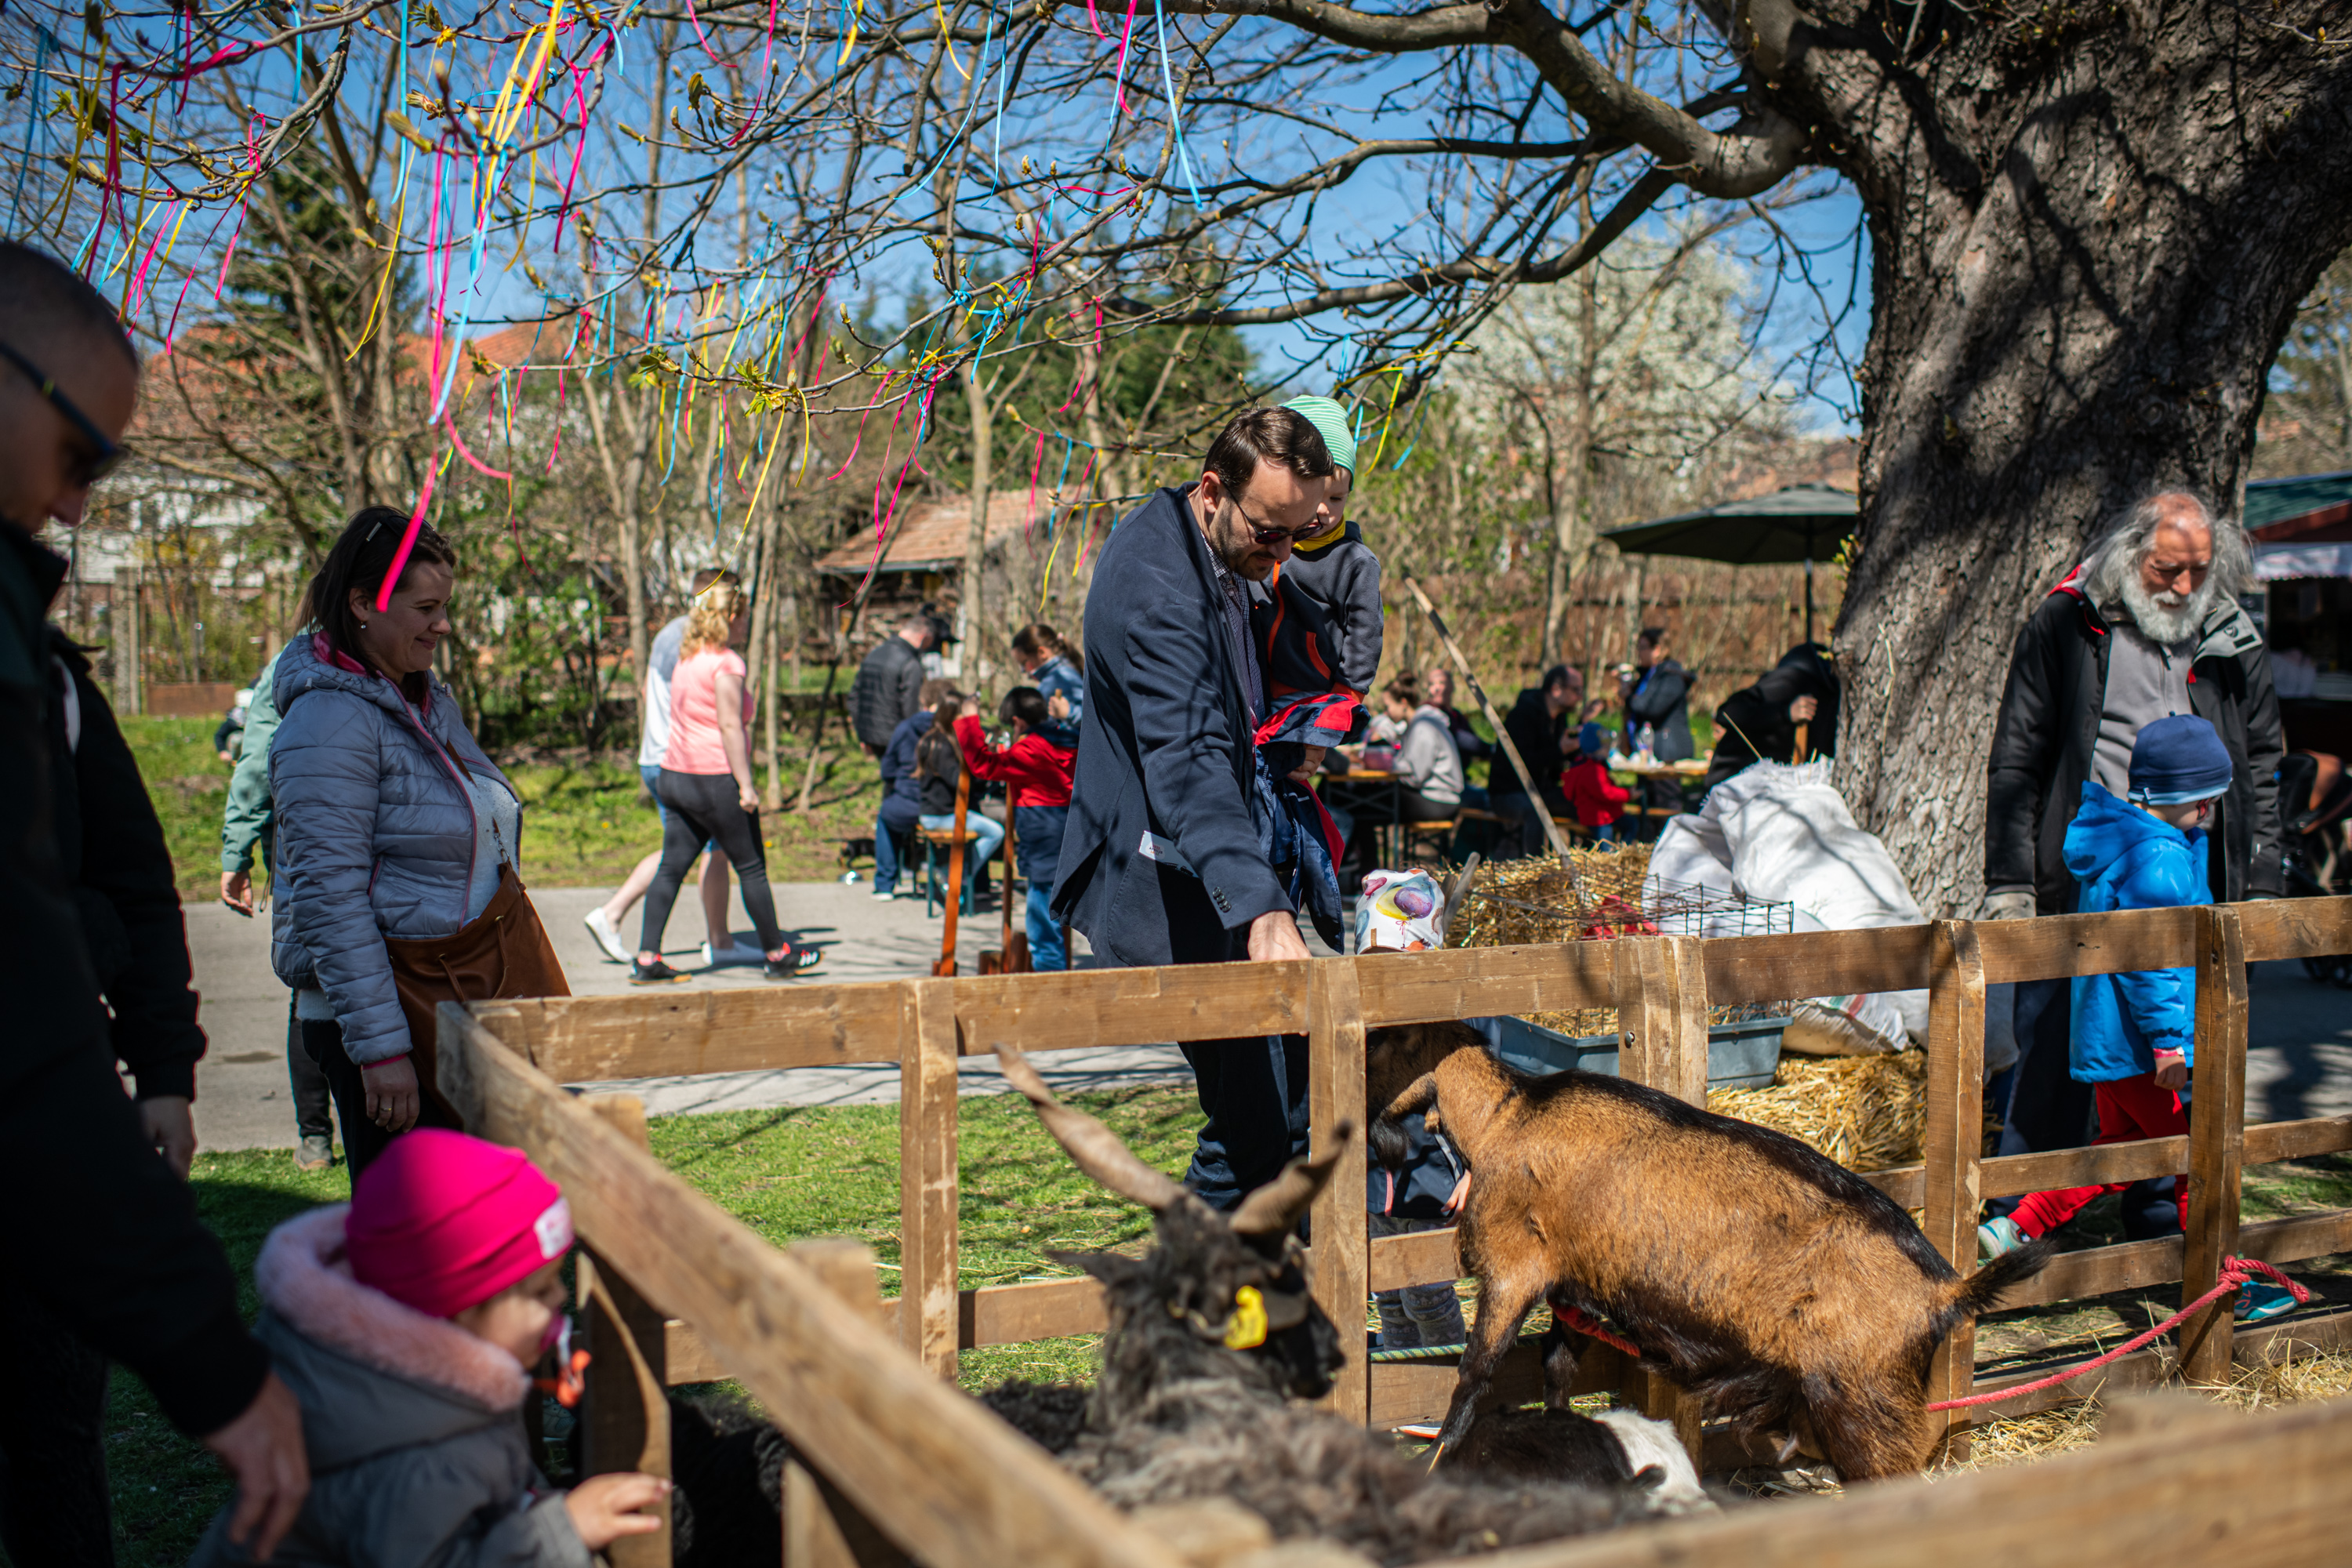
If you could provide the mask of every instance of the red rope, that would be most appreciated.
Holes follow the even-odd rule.
[[[2021,1385],[1926,1405],[1927,1411],[1948,1410],[1999,1403],[2024,1396],[2077,1379],[2148,1344],[2189,1317],[2245,1284],[2251,1272],[2260,1272],[2291,1291],[2299,1305],[2310,1301],[2309,1290],[2263,1261],[2232,1257],[2225,1260],[2219,1279],[2212,1288],[2168,1319],[2081,1366]]]
[[[1642,1353],[1635,1345],[1616,1334],[1581,1310],[1571,1307],[1562,1310],[1556,1309],[1555,1315],[1564,1327],[1591,1337],[1638,1359]]]

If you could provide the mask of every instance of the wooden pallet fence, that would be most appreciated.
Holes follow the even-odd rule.
[[[1099,1331],[1104,1322],[1097,1287],[1084,1279],[958,1290],[955,1062],[1012,1041],[1029,1052],[1281,1033],[1307,1037],[1315,1140],[1343,1120],[1364,1126],[1364,1032],[1388,1025],[1598,1006],[1620,1010],[1626,1076],[1696,1101],[1704,1095],[1708,1005],[1919,987],[1930,992],[1926,1159],[1869,1178],[1905,1206],[1922,1210],[1927,1235],[1958,1269],[1972,1272],[1980,1200],[2047,1188],[2191,1172],[2188,1236],[2068,1254],[2018,1295],[2021,1306],[2181,1280],[2188,1300],[2201,1292],[2230,1251],[2280,1263],[2352,1248],[2352,1211],[2240,1226],[2236,1185],[2243,1165],[2352,1149],[2352,1117],[2242,1128],[2247,963],[2352,951],[2352,899],[2336,898],[1980,923],[1948,921],[1886,930],[1716,939],[1656,938],[1271,963],[1117,970],[484,1004],[473,1010],[480,1025],[557,1083],[852,1063],[897,1063],[902,1077],[902,1294],[891,1310],[899,1342],[938,1375],[952,1375],[958,1349]],[[1984,989],[1996,984],[2193,964],[2200,972],[2198,1092],[2189,1138],[2000,1158],[1980,1155]],[[1453,1231],[1366,1240],[1360,1141],[1312,1213],[1317,1296],[1336,1323],[1360,1322],[1367,1292],[1459,1275]],[[1391,1424],[1443,1409],[1454,1373],[1443,1364],[1351,1365],[1328,1403],[1357,1418]],[[2184,1340],[2193,1374],[2217,1377],[2230,1363],[2233,1333],[2225,1310],[2215,1309]],[[663,1342],[667,1382],[697,1381],[721,1361],[675,1323]],[[1961,1335],[1935,1364],[1938,1397],[1966,1394],[1975,1383],[1972,1347]],[[1696,1417],[1666,1390],[1643,1387],[1633,1394],[1698,1438]],[[2326,1319],[2298,1330],[2314,1343],[2351,1336]],[[1506,1367],[1504,1393],[1525,1386],[1526,1365]],[[1964,1453],[1968,1427],[1954,1420],[1949,1451]],[[2013,1415],[2041,1405],[2027,1400],[1979,1413]]]

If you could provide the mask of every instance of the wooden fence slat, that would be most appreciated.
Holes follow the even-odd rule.
[[[1719,1004],[1775,1001],[1892,989],[1916,989],[1927,985],[1929,964],[1929,926],[1916,926],[1711,939],[1702,943],[1709,994]]]
[[[1698,942],[1684,937],[1621,938],[1609,944],[1614,951],[1621,1075],[1703,1108],[1706,1102],[1708,1057],[1708,981]],[[1633,1368],[1626,1393],[1643,1415],[1670,1423],[1696,1461],[1703,1452],[1701,1403],[1661,1375]]]
[[[2084,1563],[2263,1564],[2267,1568],[2319,1568],[2342,1562],[2344,1477],[2352,1465],[2352,1424],[2340,1408],[2316,1402],[2255,1417],[2221,1408],[2159,1431],[2108,1440],[2040,1462],[1936,1479],[1879,1482],[1833,1499],[1790,1499],[1702,1520],[1584,1538],[1450,1562],[1453,1568],[1679,1568],[1698,1563],[1737,1563],[1745,1568],[2074,1568]]]
[[[794,1458],[785,1459],[781,1478],[783,1568],[904,1568],[909,1562],[845,1496]],[[800,1241],[783,1249],[787,1257],[805,1266],[824,1289],[869,1324],[885,1328],[873,1248],[845,1237]]]
[[[575,1281],[591,1361],[584,1372],[581,1413],[584,1473],[591,1475],[635,1471],[668,1478],[672,1472],[664,1317],[591,1247],[575,1261]],[[617,1539],[606,1551],[613,1568],[668,1568],[673,1560],[672,1500],[666,1496],[651,1507],[664,1523],[659,1531]],[[629,1094],[589,1097],[585,1107],[640,1150],[651,1151],[642,1099]]]
[[[1177,1559],[975,1403],[946,1386],[825,1288],[806,1266],[777,1251],[600,1120],[453,1004],[439,1009],[438,1085],[477,1135],[523,1147],[567,1195],[579,1233],[646,1291],[656,1309],[693,1323],[812,1465],[928,1568],[1181,1568]]]
[[[1306,1032],[1309,966],[1317,960],[1118,969],[1111,968],[964,978],[956,982],[956,1013],[963,1025],[966,1054],[991,1054],[997,1043],[1010,1041],[1025,1052]]]
[[[1344,961],[1357,971],[1368,1027],[1491,1016],[1613,1006],[1613,955],[1606,942],[1569,942],[1500,948],[1455,949],[1434,952],[1369,954]]]
[[[1937,921],[1933,927],[1924,1138],[1925,1212],[1922,1224],[1928,1241],[1964,1279],[1976,1271],[1981,1149],[1986,977],[1974,926],[1963,921]],[[1927,1382],[1930,1403],[1968,1396],[1973,1378],[1975,1350],[1974,1321],[1957,1323],[1935,1352]],[[1967,1411],[1937,1413],[1945,1458],[1957,1463],[1968,1458],[1970,1421]]]
[[[2231,907],[2198,907],[2193,1094],[2190,1113],[2189,1190],[2183,1200],[2186,1240],[2182,1285],[2184,1303],[2215,1285],[2224,1258],[2235,1251],[2239,1236],[2244,1133],[2243,1116],[2249,1001],[2243,937],[2239,912]],[[2220,1383],[2229,1377],[2234,1295],[2213,1303],[2181,1326],[2179,1338],[2184,1374],[2191,1383]]]
[[[959,1174],[958,1031],[951,979],[901,982],[905,1002],[899,1120],[900,1132],[901,1342],[935,1373],[952,1380],[957,1369]]]
[[[1343,1121],[1352,1126],[1336,1168],[1313,1203],[1310,1217],[1313,1242],[1312,1279],[1314,1296],[1339,1331],[1346,1362],[1319,1406],[1361,1423],[1369,1415],[1370,1383],[1364,1350],[1369,1279],[1367,1185],[1365,1029],[1356,970],[1341,960],[1317,961],[1311,972],[1309,996],[1309,1122],[1313,1153],[1319,1159],[1333,1151],[1335,1131]]]
[[[2189,1165],[2189,1141],[2186,1135],[2126,1143],[1987,1158],[1980,1162],[1980,1197],[1987,1199],[2063,1187],[2142,1180],[2182,1173]],[[2250,1167],[2352,1150],[2352,1115],[2249,1125],[2244,1131],[2243,1164]],[[1925,1205],[1924,1165],[1910,1164],[1862,1174],[1906,1210]]]

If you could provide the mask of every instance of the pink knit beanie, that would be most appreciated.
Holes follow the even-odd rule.
[[[574,1239],[569,1212],[560,1190],[520,1152],[448,1130],[420,1128],[394,1140],[356,1182],[346,1226],[347,1250],[354,1279],[431,1317],[446,1318],[488,1300],[566,1252]]]

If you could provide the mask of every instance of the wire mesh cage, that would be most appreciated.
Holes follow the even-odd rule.
[[[1481,867],[1448,928],[1448,947],[1478,947],[1609,940],[1622,936],[1673,935],[1710,937],[1783,933],[1795,931],[1794,905],[1648,876],[1649,847],[1640,844],[1571,850],[1566,860],[1544,856]],[[1618,1028],[1615,1008],[1584,1008],[1529,1016],[1529,1022],[1578,1037],[1612,1034]],[[1711,1026],[1786,1016],[1787,1001],[1762,1001],[1712,1007]]]

